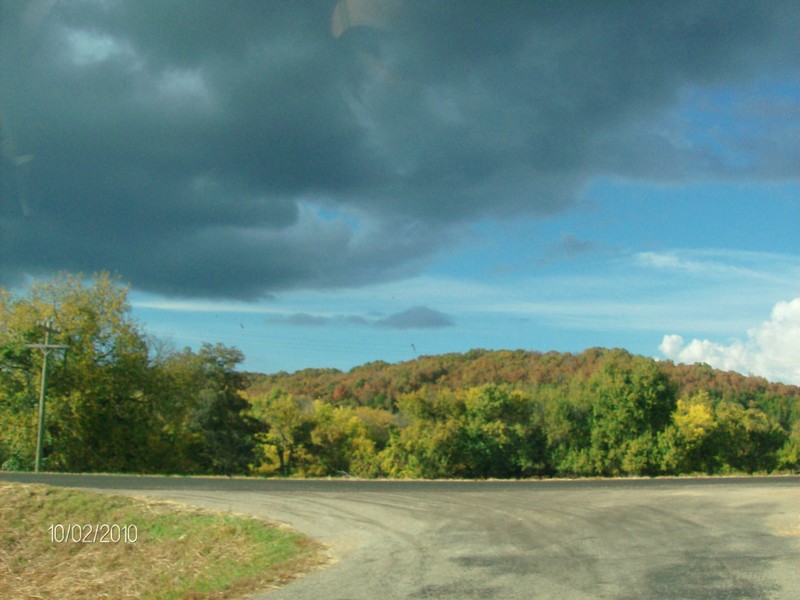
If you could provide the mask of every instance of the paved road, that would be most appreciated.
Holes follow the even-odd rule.
[[[43,482],[171,499],[205,507],[248,513],[285,522],[328,544],[338,562],[284,588],[262,595],[261,600],[390,599],[553,598],[678,599],[800,599],[800,478],[507,482],[403,482],[309,481],[93,476],[39,476],[2,474],[0,479]]]

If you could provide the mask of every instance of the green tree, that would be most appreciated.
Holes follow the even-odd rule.
[[[172,405],[164,421],[172,424],[171,435],[183,454],[181,462],[185,471],[215,474],[245,474],[254,459],[256,422],[249,414],[250,405],[242,393],[247,384],[245,376],[234,368],[245,358],[239,350],[220,344],[212,345],[205,342],[197,353],[188,348],[170,356],[160,367],[167,382],[165,388]]]
[[[671,423],[671,416],[676,404],[674,388],[666,376],[653,361],[640,357],[635,357],[623,352],[612,352],[602,359],[601,365],[589,381],[589,389],[594,397],[592,416],[591,443],[589,457],[596,473],[606,475],[637,474],[654,474],[658,472],[661,462],[658,456],[658,436]]]
[[[127,287],[105,272],[90,278],[66,274],[34,283],[24,295],[16,297],[0,288],[0,462],[5,468],[30,469],[33,463],[41,353],[27,346],[42,341],[37,322],[51,317],[61,331],[50,342],[67,345],[66,356],[52,361],[48,377],[45,443],[45,469],[63,471],[244,473],[252,459],[253,423],[241,414],[248,406],[241,394],[246,382],[234,368],[243,358],[237,349],[206,345],[197,353],[154,352],[152,340],[131,316]]]
[[[592,396],[587,392],[585,381],[576,379],[570,382],[557,385],[548,385],[537,388],[535,392],[541,404],[543,424],[547,445],[548,471],[562,476],[591,475],[593,470],[588,457],[591,435]]]
[[[425,387],[416,392],[403,395],[397,402],[404,424],[391,432],[390,442],[379,456],[382,471],[390,477],[413,478],[438,478],[464,476],[468,467],[463,462],[463,425],[461,418],[465,409],[464,405],[452,392],[429,393]]]
[[[461,461],[465,467],[465,475],[472,477],[522,477],[543,473],[546,463],[546,440],[541,423],[541,416],[532,400],[519,390],[512,390],[507,387],[490,384],[482,387],[468,389],[461,393],[465,408],[462,418],[463,440],[461,444],[462,454]]]
[[[152,407],[149,402],[148,349],[146,341],[137,324],[130,316],[126,288],[105,272],[91,279],[63,274],[51,280],[33,283],[26,296],[14,298],[6,290],[0,296],[0,370],[3,374],[0,390],[0,428],[0,462],[10,461],[19,468],[29,468],[33,451],[31,436],[20,429],[28,426],[37,408],[35,400],[42,357],[40,352],[26,347],[41,341],[41,333],[36,323],[50,317],[62,331],[50,341],[68,345],[67,357],[52,362],[48,384],[47,425],[45,440],[45,467],[52,470],[136,470],[147,465],[147,448],[138,443],[148,429]]]
[[[543,472],[546,464],[546,439],[541,422],[541,415],[532,401],[523,392],[499,385],[491,384],[457,391],[430,393],[424,389],[399,399],[399,407],[408,424],[395,432],[388,447],[382,452],[382,467],[389,476],[434,478],[449,477],[524,477]]]
[[[741,472],[771,471],[776,468],[778,461],[778,452],[785,443],[788,437],[782,429],[763,412],[755,408],[744,408],[735,403],[722,401],[716,406],[715,415],[718,425],[715,432],[715,447],[724,472]]]
[[[800,467],[800,420],[794,426],[788,438],[778,453],[777,458],[777,469],[790,470],[797,471]]]

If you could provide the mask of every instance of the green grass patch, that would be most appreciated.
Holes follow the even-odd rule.
[[[325,562],[321,546],[286,528],[255,518],[190,507],[166,501],[154,501],[37,485],[0,483],[0,598],[52,598],[62,600],[97,597],[160,600],[238,598],[284,583]]]

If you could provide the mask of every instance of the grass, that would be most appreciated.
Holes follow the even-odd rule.
[[[50,598],[64,600],[91,598],[139,598],[147,600],[212,599],[241,598],[287,582],[325,562],[321,546],[286,528],[259,519],[189,507],[166,501],[152,501],[37,485],[0,483],[0,598]],[[132,539],[134,530],[139,539],[125,544],[123,532],[118,543],[97,541],[110,531],[100,526],[98,537],[93,537],[96,524],[132,526],[128,531]],[[76,539],[86,534],[86,542],[59,542],[61,530],[49,530],[55,524],[86,525],[81,532],[73,528]]]

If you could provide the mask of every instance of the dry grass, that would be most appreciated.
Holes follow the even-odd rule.
[[[321,546],[287,529],[258,519],[193,508],[166,501],[151,501],[36,485],[0,483],[0,598],[40,599],[133,598],[156,600],[241,598],[256,592],[285,583],[325,562]],[[135,525],[138,532],[137,543],[54,543],[47,528],[58,523]]]

